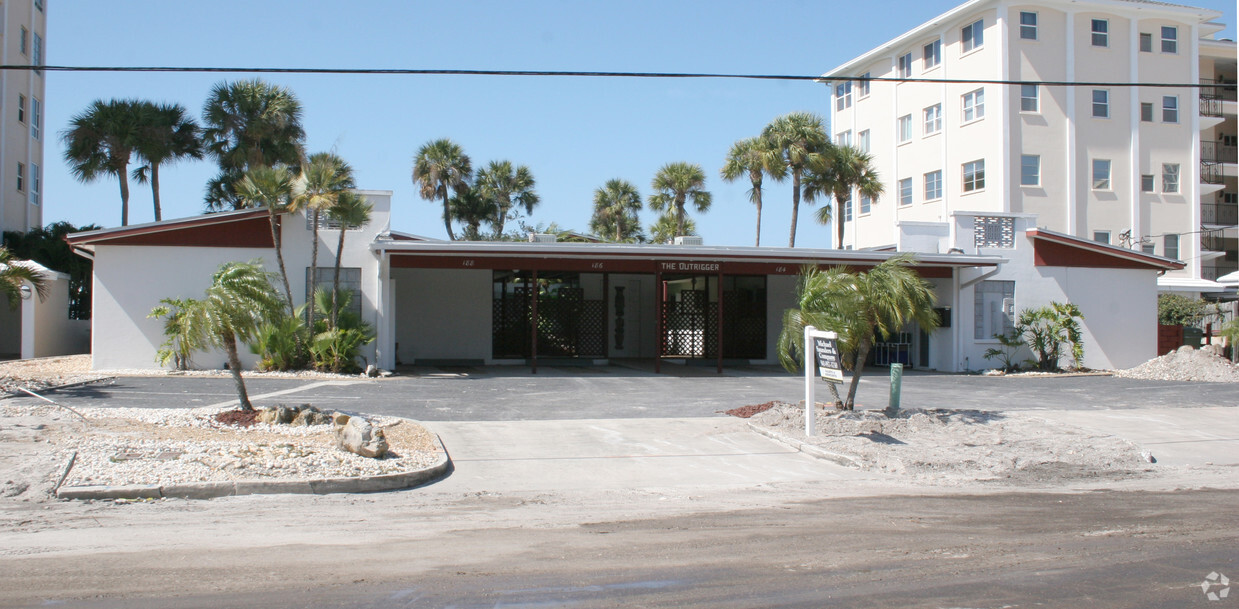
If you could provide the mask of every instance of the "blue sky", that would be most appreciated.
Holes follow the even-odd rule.
[[[587,2],[240,1],[180,2],[127,0],[123,2],[50,2],[46,61],[56,65],[140,65],[698,72],[819,74],[957,5],[955,0],[841,2],[837,1]],[[426,141],[447,136],[461,145],[477,167],[503,158],[532,168],[542,200],[532,220],[587,230],[594,190],[610,178],[628,179],[648,196],[650,180],[661,165],[675,160],[700,163],[715,201],[707,214],[693,214],[708,245],[752,245],[755,213],[747,198],[747,179],[727,185],[717,175],[730,143],[757,134],[774,116],[801,109],[827,115],[829,96],[825,85],[808,82],[455,76],[263,75],[265,79],[291,88],[303,104],[308,152],[334,150],[355,166],[361,188],[393,190],[393,229],[444,238],[440,204],[419,199],[411,180],[412,154]],[[45,151],[44,220],[115,226],[121,221],[118,187],[114,178],[80,185],[68,173],[58,135],[72,116],[97,98],[130,97],[182,104],[197,118],[213,84],[249,75],[72,73],[47,73],[46,127],[50,133]],[[161,171],[164,219],[201,214],[203,184],[216,172],[213,161],[186,162]],[[790,223],[790,185],[771,185],[765,197],[762,244],[785,245]],[[805,247],[830,247],[830,230],[813,222],[803,205],[796,244]],[[131,184],[130,223],[153,221],[149,188]],[[1234,0],[1194,0],[1193,4],[1224,11],[1225,37],[1234,38]],[[642,218],[647,226],[656,215],[646,210]]]

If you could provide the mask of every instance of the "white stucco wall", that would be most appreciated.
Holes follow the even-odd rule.
[[[21,355],[23,359],[85,353],[89,351],[90,322],[86,320],[72,320],[68,319],[69,303],[69,276],[63,273],[47,272],[47,293],[45,299],[32,298],[22,302],[22,312]]]
[[[394,310],[397,359],[403,364],[412,364],[420,360],[465,360],[490,363],[492,359],[492,270],[424,269],[392,269],[392,276],[396,282]]]

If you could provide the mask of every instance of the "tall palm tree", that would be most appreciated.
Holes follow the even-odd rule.
[[[471,160],[463,151],[461,147],[449,139],[444,138],[432,141],[420,147],[415,156],[412,174],[412,179],[420,188],[419,193],[422,198],[429,201],[442,200],[444,226],[450,240],[456,240],[451,224],[451,213],[449,201],[449,190],[458,194],[467,187],[472,174]]]
[[[335,153],[324,152],[311,155],[302,168],[294,187],[294,191],[289,210],[295,212],[304,210],[310,218],[312,226],[312,252],[307,303],[307,325],[311,332],[315,332],[314,325],[316,309],[313,296],[317,289],[317,262],[319,241],[318,237],[320,214],[334,206],[342,194],[355,187],[355,182],[352,167]]]
[[[833,215],[836,228],[836,248],[842,249],[845,229],[843,208],[855,188],[861,197],[869,197],[875,204],[884,192],[884,187],[869,155],[852,146],[830,146],[826,152],[806,169],[803,185],[803,194],[806,202],[812,202],[821,196],[832,196],[836,210]],[[818,210],[817,221],[825,226],[832,220],[831,208],[827,205]]]
[[[302,161],[305,133],[301,123],[301,105],[290,90],[258,79],[219,83],[212,89],[203,111],[203,140],[207,151],[218,161],[220,172],[215,181],[219,182],[208,187],[206,203],[209,209],[239,208],[240,202],[235,198],[232,186],[247,170],[257,167],[284,164],[296,170]]]
[[[492,161],[484,168],[477,173],[473,188],[481,197],[491,201],[495,208],[495,215],[490,221],[494,229],[494,236],[497,240],[502,236],[505,224],[514,207],[523,208],[526,214],[531,214],[534,207],[541,201],[534,189],[535,180],[529,168],[524,165],[514,168],[510,161]]]
[[[768,175],[776,181],[781,181],[786,177],[787,167],[782,161],[779,150],[769,139],[762,137],[742,139],[734,143],[720,172],[722,178],[728,183],[747,175],[753,187],[749,191],[750,201],[755,204],[757,211],[755,246],[760,246],[762,207],[762,193],[763,177]]]
[[[669,210],[658,217],[657,221],[650,225],[650,242],[656,244],[671,244],[676,236],[695,235],[696,231],[695,222],[688,216],[682,217],[682,225],[673,211]]]
[[[177,104],[155,104],[148,102],[141,102],[139,107],[140,123],[134,150],[146,164],[133,170],[133,177],[140,183],[144,183],[149,179],[152,191],[155,221],[162,220],[159,186],[159,172],[161,165],[174,163],[185,158],[201,159],[203,156],[199,125],[187,116],[185,108]]]
[[[330,318],[330,328],[336,328],[338,318],[341,265],[346,232],[351,229],[361,228],[370,221],[373,205],[368,202],[364,196],[351,191],[347,191],[340,194],[334,205],[326,211],[331,220],[339,225],[339,234],[335,260]]]
[[[258,166],[248,171],[235,185],[237,196],[244,207],[265,207],[268,213],[269,223],[281,278],[285,292],[287,309],[290,316],[295,316],[295,306],[282,253],[282,230],[280,230],[279,216],[288,211],[294,187],[294,178],[288,167],[274,167]]]
[[[797,227],[801,192],[801,178],[807,166],[820,160],[820,156],[828,145],[828,138],[823,127],[821,117],[815,114],[806,112],[794,112],[776,118],[763,129],[762,137],[770,141],[779,152],[782,163],[792,177],[793,209],[788,247],[794,247]]]
[[[638,215],[643,206],[642,198],[636,187],[628,181],[620,179],[612,179],[594,191],[594,209],[590,224],[590,230],[596,235],[613,238],[614,242],[627,242],[638,238],[641,233],[640,219]]]
[[[45,276],[35,267],[24,261],[17,260],[6,247],[0,246],[0,294],[4,294],[11,308],[16,308],[20,302],[22,285],[26,282],[30,282],[41,301],[46,298],[48,289]]]
[[[496,205],[494,201],[481,195],[476,188],[467,186],[459,190],[449,199],[449,207],[452,218],[461,224],[463,228],[461,236],[463,240],[479,241],[484,239],[481,230],[481,224],[494,221],[497,213]]]
[[[705,175],[700,165],[683,162],[673,162],[665,165],[658,171],[650,185],[657,192],[649,197],[649,207],[655,211],[674,210],[677,235],[683,234],[685,223],[685,205],[690,198],[696,210],[700,212],[707,212],[712,202],[712,194],[705,190]]]
[[[840,400],[835,387],[831,383],[831,391],[835,393],[837,406],[849,410],[854,408],[855,395],[867,356],[878,335],[889,337],[914,321],[923,332],[931,332],[939,326],[939,319],[934,310],[935,298],[932,286],[917,275],[913,268],[915,262],[911,255],[905,254],[890,258],[867,271],[854,273],[843,267],[835,267],[825,271],[810,266],[802,273],[798,294],[798,308],[786,310],[778,344],[779,359],[785,368],[793,372],[797,371],[803,358],[804,327],[808,325],[837,332],[845,366],[850,365],[852,376],[846,400]]]
[[[140,126],[139,101],[114,99],[106,102],[95,100],[87,109],[70,120],[70,127],[60,134],[66,148],[64,156],[74,177],[82,182],[90,182],[104,175],[116,176],[119,180],[122,205],[121,226],[127,226],[129,194],[128,175],[128,164],[139,139]]]

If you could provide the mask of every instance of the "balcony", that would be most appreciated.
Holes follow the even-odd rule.
[[[1234,163],[1239,162],[1239,147],[1232,144],[1228,144],[1218,141],[1201,141],[1201,158],[1202,162],[1216,163]]]
[[[1233,105],[1236,101],[1236,84],[1232,82],[1223,82],[1207,79],[1201,79],[1200,100],[1199,110],[1201,115],[1207,117],[1225,117],[1228,101],[1231,106],[1231,113],[1234,113]]]
[[[1239,269],[1239,263],[1233,262],[1220,261],[1212,264],[1202,264],[1201,269],[1201,278],[1211,281],[1216,281],[1218,278],[1234,272]]]
[[[1202,203],[1201,208],[1202,213],[1201,218],[1202,223],[1209,225],[1222,226],[1234,226],[1239,225],[1239,204],[1233,203]]]

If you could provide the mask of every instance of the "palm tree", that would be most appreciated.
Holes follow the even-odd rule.
[[[60,134],[66,148],[64,156],[74,177],[82,182],[91,182],[103,175],[115,176],[119,180],[122,205],[121,226],[127,226],[129,193],[128,176],[128,163],[138,141],[140,129],[139,101],[114,99],[107,102],[96,100],[84,111],[71,119],[69,128]]]
[[[152,190],[155,222],[162,220],[159,187],[159,170],[161,165],[174,163],[185,158],[201,159],[203,155],[199,126],[193,119],[188,117],[184,108],[177,104],[155,104],[147,102],[140,102],[140,126],[137,134],[134,150],[146,164],[133,170],[133,177],[140,183],[146,183],[148,176]]]
[[[7,248],[0,246],[0,291],[7,299],[10,307],[16,308],[21,300],[21,289],[23,284],[28,282],[32,285],[40,300],[46,299],[48,289],[45,277],[41,271],[27,261],[18,261]]]
[[[311,155],[303,167],[294,187],[294,195],[291,200],[289,210],[294,212],[303,210],[309,215],[312,226],[312,253],[308,295],[313,295],[317,289],[317,279],[318,235],[320,213],[335,205],[341,194],[355,187],[352,166],[333,153],[324,152]],[[315,307],[312,296],[308,300],[307,327],[314,333]]]
[[[611,179],[594,192],[594,209],[589,228],[594,234],[605,237],[613,237],[614,242],[627,242],[637,239],[641,234],[640,220],[638,214],[643,207],[642,198],[636,187],[628,181],[620,179]]]
[[[343,249],[347,230],[360,228],[370,221],[373,205],[368,202],[364,196],[351,191],[347,191],[340,194],[334,205],[327,210],[328,217],[339,225],[339,234],[333,278],[333,286],[330,319],[330,328],[336,328],[339,308],[340,279]]]
[[[867,356],[879,333],[884,339],[914,321],[923,332],[931,332],[939,326],[939,319],[934,310],[935,298],[932,286],[917,275],[913,269],[915,262],[909,253],[887,259],[866,272],[853,273],[844,267],[835,267],[825,271],[809,266],[802,272],[798,294],[799,308],[786,310],[778,344],[779,359],[785,368],[793,372],[798,371],[802,358],[804,327],[810,325],[839,333],[839,351],[843,354],[845,366],[851,365],[852,377],[846,401],[839,399],[836,388],[831,384],[837,406],[849,410],[854,408],[855,395]]]
[[[688,199],[691,199],[697,211],[704,212],[711,206],[712,195],[704,189],[705,175],[700,165],[683,162],[673,162],[665,165],[658,171],[650,185],[657,192],[649,197],[649,207],[656,211],[661,211],[665,208],[675,213],[677,235],[681,235],[685,227],[685,205]]]
[[[515,207],[523,208],[526,214],[531,214],[534,207],[541,201],[534,189],[535,180],[529,168],[523,165],[514,168],[510,161],[491,161],[484,169],[478,172],[473,188],[482,198],[489,200],[495,205],[495,215],[490,221],[494,229],[494,239],[502,237],[505,224],[511,211]]]
[[[782,164],[792,174],[793,198],[793,209],[788,247],[794,247],[797,227],[801,190],[801,178],[807,166],[820,160],[820,156],[829,143],[819,115],[805,112],[795,112],[778,117],[763,129],[762,137],[768,140],[779,152]]]
[[[459,194],[467,186],[472,174],[471,160],[455,142],[445,138],[427,143],[420,148],[415,155],[412,179],[420,188],[419,194],[424,199],[430,201],[441,199],[443,203],[443,217],[445,228],[450,240],[456,239],[451,226],[451,212],[449,202],[449,189]]]
[[[281,278],[285,292],[287,308],[290,316],[295,316],[295,306],[282,253],[282,232],[279,225],[279,215],[288,211],[293,189],[293,176],[288,168],[259,166],[248,171],[235,185],[238,199],[244,207],[265,207],[268,212],[269,223]]]
[[[779,151],[768,138],[757,137],[740,140],[734,143],[720,172],[722,178],[727,182],[731,182],[747,174],[753,187],[749,191],[750,201],[754,203],[757,209],[756,234],[755,246],[760,246],[763,176],[767,175],[776,181],[783,181],[787,172],[787,166],[783,164]]]
[[[481,225],[486,222],[494,222],[497,213],[496,206],[493,200],[482,196],[476,188],[466,186],[458,191],[449,201],[449,207],[452,218],[463,225],[462,239],[474,241],[482,240]]]
[[[682,223],[669,209],[659,217],[654,224],[650,225],[650,242],[656,244],[671,244],[676,236],[692,235],[696,234],[695,222],[689,217],[682,218]]]
[[[203,140],[207,150],[218,161],[220,173],[207,191],[206,202],[210,210],[241,207],[232,187],[245,171],[256,167],[284,164],[296,170],[302,161],[305,133],[301,123],[301,106],[289,89],[254,79],[215,85],[203,110]]]
[[[873,164],[871,156],[851,146],[831,146],[826,152],[806,169],[803,185],[804,200],[812,203],[819,196],[831,196],[834,200],[836,209],[833,215],[836,227],[836,248],[842,248],[845,229],[843,208],[855,188],[862,197],[869,197],[875,204],[884,192],[884,187]],[[824,206],[818,210],[817,219],[820,224],[826,225],[832,220],[831,206]]]

